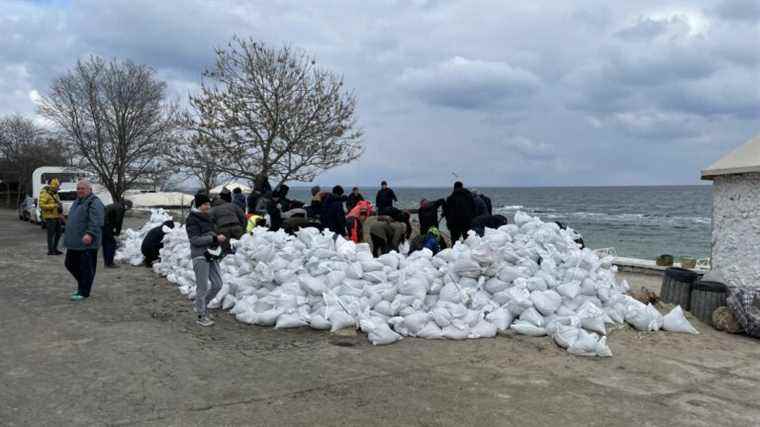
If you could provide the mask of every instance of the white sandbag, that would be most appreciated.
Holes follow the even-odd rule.
[[[404,319],[403,325],[411,334],[416,335],[428,322],[431,318],[431,315],[429,313],[421,312],[412,312],[414,313],[405,316]]]
[[[298,328],[299,327],[307,326],[308,324],[299,314],[295,313],[289,314],[286,313],[279,316],[274,327],[276,329]]]
[[[546,317],[554,313],[560,306],[562,302],[562,296],[553,290],[548,290],[544,291],[536,291],[532,292],[530,297],[536,310]]]
[[[313,277],[309,275],[304,274],[300,275],[298,279],[302,289],[306,292],[311,295],[322,295],[326,289],[324,281],[322,279]]]
[[[326,330],[331,329],[332,326],[331,323],[320,314],[311,314],[309,322],[309,326],[314,329],[321,330]]]
[[[519,320],[531,323],[535,326],[544,328],[545,324],[544,318],[535,308],[531,307],[522,312],[519,317]]]
[[[571,282],[567,282],[557,286],[556,291],[565,298],[572,299],[578,296],[581,290],[580,285],[576,280]]]
[[[538,337],[546,335],[546,331],[543,327],[539,327],[530,322],[521,320],[517,320],[509,327],[520,335],[524,335]]]
[[[694,328],[684,315],[681,305],[676,307],[663,317],[663,324],[662,328],[667,331],[684,333],[695,334],[699,334],[699,331]]]
[[[343,311],[337,310],[329,315],[328,320],[331,324],[331,332],[335,332],[339,330],[356,326],[356,322],[353,317]]]
[[[486,281],[484,285],[484,289],[490,293],[495,294],[504,291],[509,285],[509,284],[495,277],[493,277]]]
[[[468,336],[470,338],[486,338],[495,337],[497,333],[497,327],[492,323],[488,321],[483,319],[481,320],[473,327]]]
[[[641,306],[633,305],[629,306],[624,320],[640,331],[658,331],[662,325],[663,321],[663,316],[650,304],[644,307],[642,303]]]
[[[435,307],[431,312],[432,318],[440,329],[450,325],[452,316],[450,312],[446,309],[442,307]]]
[[[456,340],[460,340],[467,339],[469,334],[469,330],[465,329],[461,329],[457,327],[452,324],[442,329],[443,337],[449,339]]]
[[[272,308],[272,309],[256,314],[255,324],[261,326],[273,326],[276,322],[278,318],[283,312],[283,310],[279,308]]]
[[[566,349],[573,345],[577,339],[581,330],[578,326],[567,325],[559,324],[552,336],[552,337],[557,345],[561,347]]]
[[[371,330],[368,334],[368,338],[370,342],[374,345],[385,345],[393,343],[401,339],[401,335],[393,331],[386,323],[382,322],[377,322],[376,327]]]
[[[444,338],[442,329],[437,326],[436,322],[430,321],[416,334],[418,338],[431,339],[439,339]]]
[[[494,324],[498,332],[502,332],[508,329],[513,322],[513,318],[511,314],[508,309],[502,308],[500,307],[486,315],[485,319]]]

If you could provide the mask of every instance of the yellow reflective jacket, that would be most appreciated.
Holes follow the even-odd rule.
[[[259,220],[264,218],[263,216],[255,215],[257,214],[253,214],[248,217],[246,228],[246,232],[251,234],[256,226],[256,225]]]
[[[48,187],[44,187],[41,191],[38,198],[38,205],[41,211],[43,219],[56,219],[60,217],[59,206],[61,206],[61,202],[57,193],[53,191]]]

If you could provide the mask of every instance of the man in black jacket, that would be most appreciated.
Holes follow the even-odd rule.
[[[420,207],[418,211],[418,215],[420,226],[420,235],[426,235],[428,231],[431,227],[439,228],[439,221],[438,210],[441,206],[445,209],[446,202],[445,199],[439,199],[431,202],[426,199],[422,199],[420,203]]]
[[[376,199],[376,206],[378,215],[385,215],[388,209],[393,208],[393,202],[398,201],[396,196],[393,190],[389,188],[386,181],[381,181],[381,189],[377,192]]]
[[[173,229],[175,225],[173,221],[169,220],[159,226],[152,229],[147,233],[141,244],[141,251],[145,259],[144,263],[146,267],[151,267],[153,262],[154,262],[160,258],[159,252],[163,247],[162,241],[165,235],[163,228],[166,227]]]
[[[132,204],[130,201],[126,201],[113,203],[105,207],[105,211],[104,224],[102,230],[102,241],[104,264],[106,268],[119,268],[114,262],[114,258],[117,246],[116,237],[120,235],[124,217],[126,211],[130,209]]]
[[[335,233],[342,236],[346,236],[346,213],[343,206],[346,199],[342,186],[338,185],[333,188],[332,193],[326,196],[323,202],[321,217],[321,222],[324,227],[329,229]]]
[[[451,242],[452,246],[461,237],[466,237],[466,233],[469,229],[475,216],[476,209],[472,194],[464,187],[462,182],[457,181],[454,185],[454,189],[452,193],[446,200],[446,204],[444,210],[444,214],[447,221],[447,226],[451,234]]]

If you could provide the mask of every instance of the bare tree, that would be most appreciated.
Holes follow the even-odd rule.
[[[0,118],[0,159],[3,165],[1,178],[5,181],[14,181],[18,183],[17,202],[21,200],[24,194],[31,190],[32,174],[35,169],[42,166],[68,166],[63,144],[47,135],[45,131],[29,119],[19,115]]]
[[[356,125],[356,98],[353,92],[344,90],[342,78],[327,70],[318,67],[314,58],[301,51],[287,47],[273,49],[251,39],[246,40],[235,37],[226,49],[217,49],[215,68],[205,71],[200,94],[190,97],[190,104],[194,111],[193,127],[206,137],[202,142],[224,159],[219,165],[226,174],[254,181],[258,174],[278,178],[280,182],[291,180],[307,182],[323,171],[357,159],[362,153],[361,141],[362,131]]]
[[[211,150],[211,146],[207,141],[207,137],[200,133],[195,132],[191,137],[184,138],[176,144],[166,147],[164,155],[164,160],[171,171],[180,175],[185,178],[194,178],[198,180],[207,193],[215,186],[219,178],[222,173],[221,168],[220,161]]]
[[[120,201],[125,191],[136,181],[150,172],[150,168],[161,153],[164,143],[171,138],[177,123],[177,108],[167,101],[166,84],[157,78],[153,69],[127,60],[107,62],[100,57],[91,57],[85,61],[79,61],[75,67],[54,81],[47,96],[43,98],[40,109],[41,114],[54,123],[67,143],[71,144],[81,167],[96,174],[100,182],[110,193],[114,201]]]

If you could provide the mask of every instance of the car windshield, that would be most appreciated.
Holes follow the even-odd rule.
[[[54,178],[58,180],[60,184],[67,183],[76,183],[79,178],[79,174],[71,172],[56,172],[54,173],[43,173],[41,177],[42,184],[47,184]]]
[[[68,191],[66,192],[59,192],[59,196],[62,202],[63,201],[72,201],[76,200],[78,194],[74,191]]]

